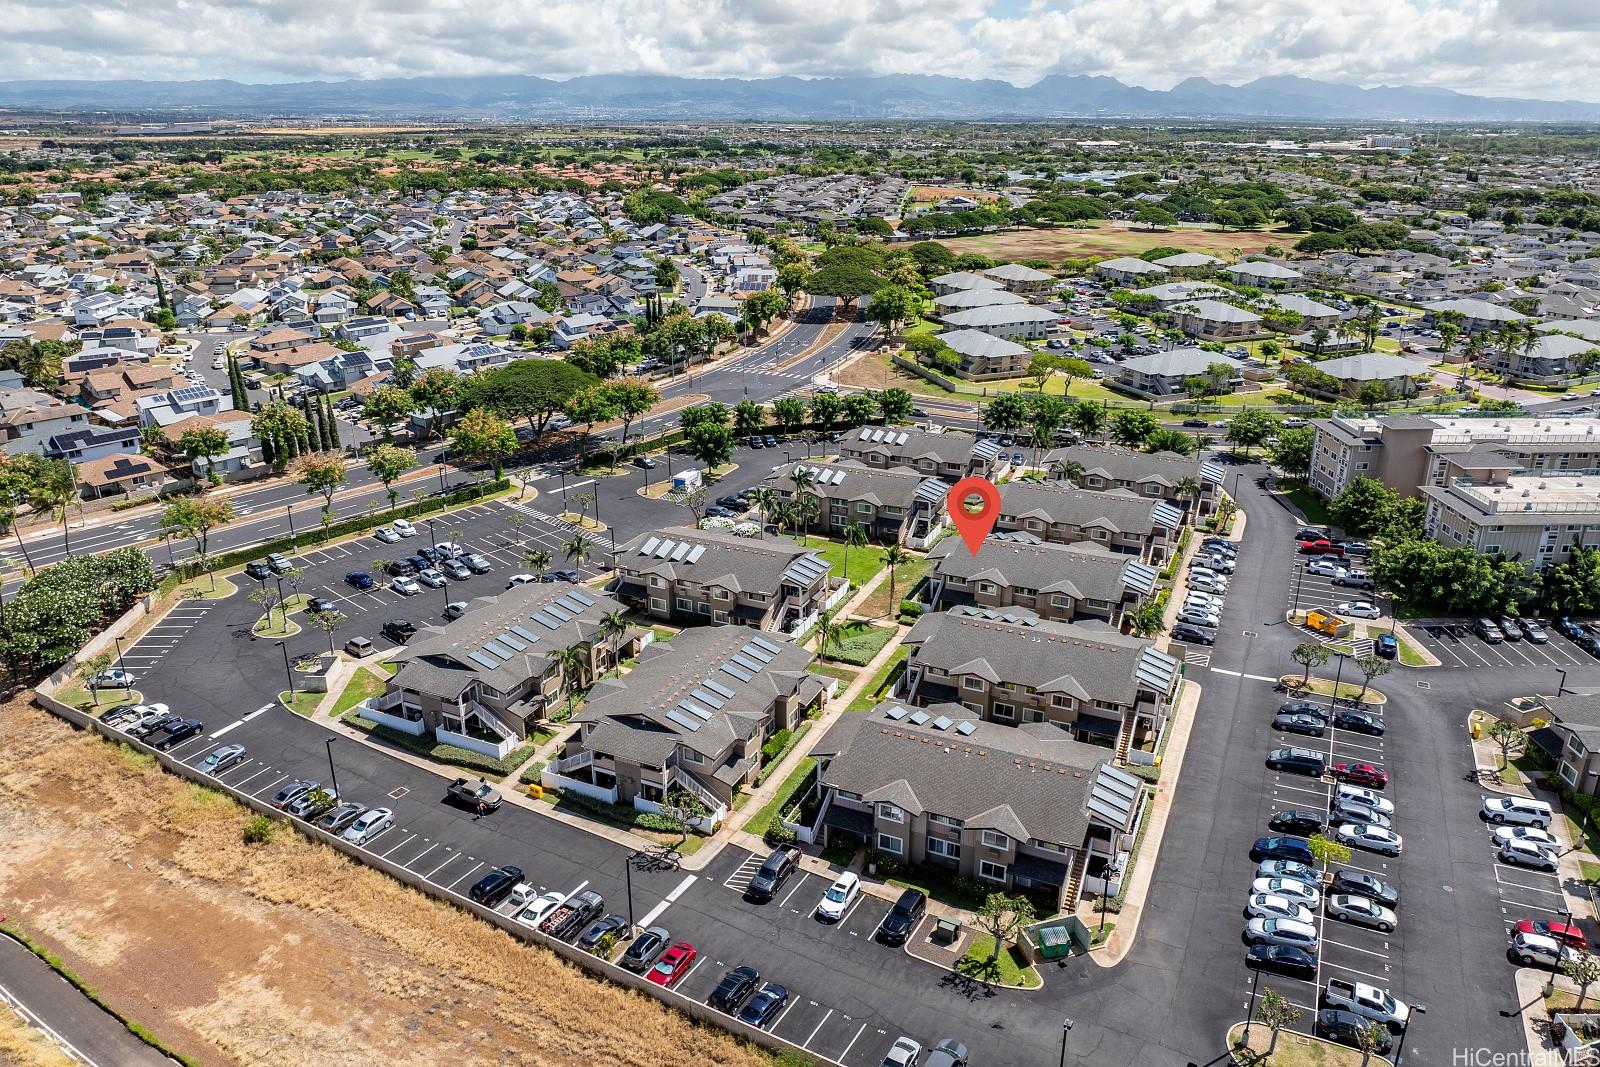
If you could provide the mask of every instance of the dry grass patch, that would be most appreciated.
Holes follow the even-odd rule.
[[[647,996],[597,981],[575,966],[287,830],[261,846],[246,846],[240,833],[250,814],[228,798],[165,773],[90,734],[78,733],[37,708],[14,704],[0,713],[0,897],[9,901],[13,922],[58,954],[109,1002],[201,1062],[258,1065],[436,1064],[653,1065],[676,1063],[757,1067],[765,1056],[725,1034],[696,1026]]]
[[[1151,230],[1130,228],[1120,223],[1101,223],[1082,229],[1063,228],[1039,230],[1023,230],[938,240],[956,254],[974,252],[1002,261],[1025,259],[1045,259],[1053,262],[1065,258],[1134,255],[1158,246],[1174,246],[1193,251],[1225,256],[1237,248],[1242,255],[1262,251],[1268,244],[1285,244],[1284,235],[1267,232],[1189,229]]]
[[[74,1067],[77,1061],[70,1059],[55,1045],[40,1032],[28,1026],[13,1012],[8,1009],[0,1012],[0,1063],[12,1067]]]

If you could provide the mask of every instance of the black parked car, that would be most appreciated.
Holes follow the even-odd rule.
[[[1310,750],[1289,747],[1270,751],[1265,764],[1274,770],[1320,778],[1327,772],[1326,760],[1323,754]]]
[[[1251,946],[1246,958],[1247,966],[1299,979],[1313,980],[1317,973],[1317,960],[1315,956],[1303,949],[1285,945],[1259,944]]]
[[[1350,869],[1339,869],[1335,873],[1327,892],[1334,894],[1351,894],[1366,897],[1376,902],[1392,908],[1397,907],[1399,903],[1399,891],[1395,886],[1364,872]]]
[[[1272,725],[1276,729],[1289,733],[1293,733],[1316,737],[1324,736],[1328,724],[1321,716],[1301,713],[1280,713],[1274,716]]]
[[[1385,1028],[1351,1012],[1339,1009],[1324,1009],[1318,1012],[1315,1028],[1316,1035],[1338,1043],[1357,1048],[1361,1047],[1357,1035],[1376,1025],[1383,1035],[1372,1051],[1387,1055],[1392,1043]]]
[[[1317,862],[1307,842],[1302,838],[1268,836],[1257,839],[1251,848],[1250,861],[1259,863],[1264,860],[1287,860],[1311,865]]]
[[[422,558],[431,564],[439,562],[447,558],[446,554],[436,548],[430,547],[422,547],[417,550],[416,555]]]
[[[400,644],[404,644],[416,633],[417,627],[409,621],[404,619],[392,619],[385,622],[380,631],[381,635]]]
[[[902,945],[925,913],[927,896],[920,890],[907,889],[902,894],[894,906],[881,923],[877,933],[878,940],[887,945]]]
[[[1585,635],[1576,639],[1574,643],[1586,653],[1592,657],[1596,658],[1600,658],[1600,639],[1590,635]]]
[[[581,576],[578,571],[571,569],[560,569],[547,572],[544,577],[545,582],[566,582],[572,584],[578,584],[581,580]]]
[[[327,597],[313,597],[307,603],[307,609],[309,613],[327,613],[337,611],[339,603]]]
[[[167,750],[196,735],[204,730],[204,725],[200,721],[191,719],[181,719],[147,737],[147,743],[157,750]]]
[[[1281,704],[1278,710],[1278,714],[1298,714],[1316,716],[1324,719],[1328,719],[1328,706],[1308,701],[1291,701]]]
[[[1583,627],[1568,616],[1563,615],[1556,618],[1553,625],[1559,632],[1570,639],[1575,640],[1584,635]]]
[[[765,860],[752,878],[745,891],[746,898],[756,902],[764,902],[772,899],[781,887],[798,867],[800,851],[794,844],[784,844],[777,847]]]
[[[1385,732],[1383,719],[1369,714],[1344,710],[1335,713],[1333,724],[1337,728],[1373,736],[1383,736]]]
[[[1214,644],[1216,635],[1192,624],[1186,623],[1177,623],[1171,629],[1170,636],[1175,640],[1187,643],[1209,646]]]
[[[750,996],[761,979],[759,974],[754,968],[742,965],[727,972],[708,1000],[709,1005],[730,1014],[734,1014]]]
[[[247,576],[258,581],[263,581],[273,576],[273,572],[265,561],[252,561],[246,565],[245,572]]]
[[[1321,832],[1324,828],[1324,818],[1317,812],[1298,808],[1275,813],[1269,821],[1269,829],[1275,832],[1306,836]]]
[[[516,884],[522,880],[523,872],[519,867],[509,865],[494,869],[473,885],[469,891],[469,896],[473,901],[491,907],[495,907],[509,896]]]
[[[670,934],[666,928],[654,925],[641,933],[632,943],[622,957],[622,967],[641,974],[649,970],[672,943]]]
[[[392,577],[413,576],[421,569],[407,559],[400,559],[389,562],[385,568],[386,572]]]
[[[769,982],[762,985],[758,991],[751,997],[738,1014],[739,1021],[758,1028],[768,1025],[777,1015],[788,1001],[789,994],[784,986]]]

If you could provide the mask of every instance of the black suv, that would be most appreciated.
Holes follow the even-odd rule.
[[[400,559],[389,562],[385,568],[386,572],[392,577],[413,576],[421,569],[407,559]]]
[[[258,581],[264,581],[273,575],[273,571],[265,561],[251,561],[244,569],[247,576]]]
[[[381,635],[398,643],[403,644],[416,633],[417,627],[409,621],[404,619],[392,619],[385,622],[380,631]]]
[[[903,945],[926,911],[926,895],[920,890],[906,889],[880,925],[877,935],[878,940],[887,945]]]
[[[523,872],[519,867],[509,865],[492,870],[469,889],[469,898],[476,902],[492,908],[496,906],[507,898],[516,884],[522,880]]]
[[[1273,770],[1321,778],[1326,772],[1326,759],[1322,754],[1310,750],[1291,747],[1271,750],[1266,760],[1266,765]]]
[[[765,902],[771,900],[784,883],[797,868],[800,851],[794,844],[784,844],[775,849],[767,858],[752,878],[746,889],[745,897],[755,902]]]
[[[1321,832],[1324,828],[1324,820],[1318,812],[1292,809],[1274,813],[1269,821],[1269,829],[1275,832],[1305,836]]]
[[[730,1014],[734,1014],[755,989],[760,979],[759,973],[753,968],[748,966],[739,966],[726,973],[708,1000],[709,1005]]]

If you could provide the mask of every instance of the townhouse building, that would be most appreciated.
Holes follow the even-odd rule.
[[[1072,483],[1082,488],[1098,491],[1125,490],[1144,498],[1164,500],[1202,517],[1214,511],[1221,494],[1225,470],[1217,461],[1199,455],[1185,456],[1172,452],[1149,453],[1120,448],[1079,444],[1050,450],[1043,459],[1048,478]]]
[[[975,606],[999,611],[1019,607],[1049,621],[1069,622],[1093,618],[1119,628],[1127,612],[1134,610],[1142,599],[1155,593],[1159,568],[1091,541],[1068,544],[1047,543],[1027,533],[991,533],[973,554],[960,539],[945,538],[931,549],[928,557],[932,568],[924,597],[932,610]]]
[[[781,502],[800,501],[804,526],[837,535],[850,526],[860,527],[875,541],[900,543],[915,548],[924,548],[940,533],[946,521],[945,502],[950,486],[939,478],[908,468],[877,469],[851,459],[832,462],[798,461],[778,465],[764,482]]]
[[[1262,316],[1237,306],[1212,299],[1200,299],[1174,305],[1168,312],[1174,326],[1189,335],[1203,340],[1220,341],[1236,341],[1265,336],[1267,332]]]
[[[670,527],[639,535],[618,549],[616,560],[618,575],[614,588],[616,597],[643,615],[679,624],[694,623],[727,624],[787,634],[804,632],[838,597],[847,584],[832,575],[831,566],[816,552],[782,536],[747,538],[723,531],[685,527]]]
[[[840,458],[879,468],[904,467],[951,482],[968,476],[991,477],[997,473],[1000,448],[993,440],[977,438],[974,434],[954,430],[939,433],[881,425],[859,427],[843,434],[837,444]]]
[[[1185,347],[1129,359],[1116,367],[1117,377],[1108,381],[1120,391],[1151,400],[1174,399],[1187,395],[1187,383],[1190,378],[1207,376],[1212,366],[1222,365],[1230,370],[1229,387],[1236,387],[1243,382],[1243,365],[1231,357],[1196,347]]]
[[[1064,484],[1046,484],[1024,481],[1012,481],[999,486],[1000,512],[994,529],[1004,532],[1025,532],[1046,541],[1064,544],[1089,541],[1103,544],[1114,552],[1134,556],[1142,562],[1160,564],[1169,557],[1183,523],[1183,510],[1163,500],[1141,498],[1126,490],[1100,491],[1081,489]]]
[[[956,375],[971,381],[1018,377],[1026,373],[1034,355],[1033,350],[1025,345],[978,329],[965,328],[945,331],[935,335],[961,359]]]

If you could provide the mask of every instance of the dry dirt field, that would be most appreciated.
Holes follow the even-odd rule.
[[[1244,254],[1262,251],[1268,244],[1283,243],[1283,237],[1269,232],[1208,230],[1180,228],[1169,230],[1133,229],[1116,222],[1085,229],[1060,228],[1043,230],[1028,230],[935,240],[957,253],[973,252],[999,260],[1041,259],[1056,262],[1065,258],[1134,255],[1156,246],[1173,246],[1226,257],[1235,249]]]
[[[914,186],[912,190],[912,197],[916,202],[943,201],[959,195],[981,200],[999,200],[999,194],[993,191],[962,187]]]
[[[716,1031],[696,1026],[647,997],[599,982],[561,960],[283,829],[267,845],[247,846],[240,835],[248,812],[228,798],[164,773],[149,760],[74,729],[20,700],[0,709],[0,906],[18,928],[58,955],[108,1002],[204,1065],[353,1067],[517,1064],[562,1067],[694,1065],[762,1067],[765,1054]],[[15,1045],[26,1039],[0,1029],[0,1062],[53,1067],[54,1062]]]

